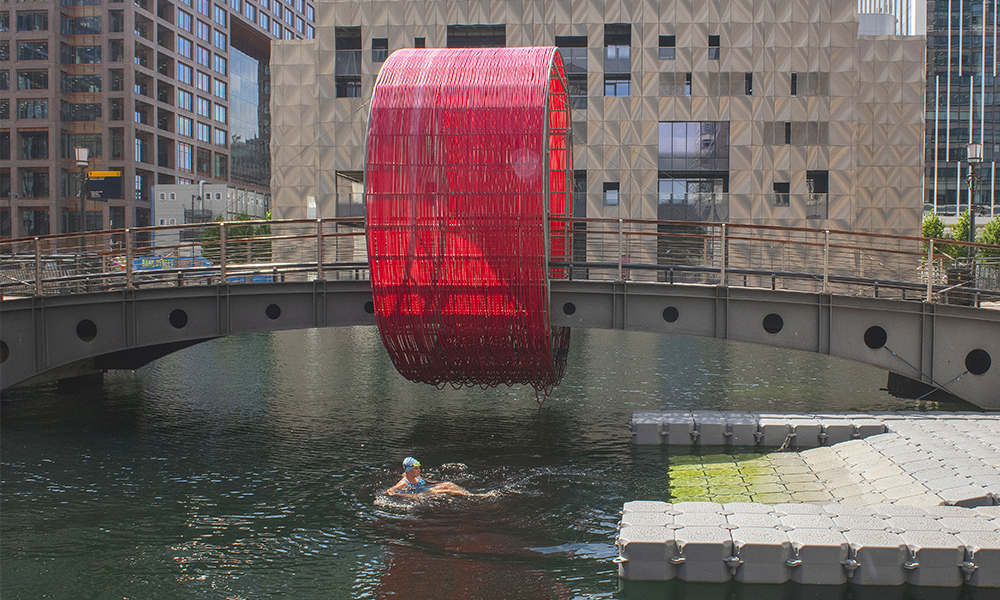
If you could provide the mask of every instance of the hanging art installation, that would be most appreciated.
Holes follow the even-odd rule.
[[[380,336],[397,370],[409,380],[440,386],[530,384],[542,395],[548,395],[564,374],[570,329],[549,325],[549,277],[562,277],[564,270],[548,266],[550,261],[568,261],[567,221],[549,218],[569,216],[572,168],[568,91],[561,56],[556,48],[408,49],[394,52],[381,67],[370,104],[365,166],[366,234],[376,319]]]

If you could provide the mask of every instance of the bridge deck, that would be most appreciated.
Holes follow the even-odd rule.
[[[752,459],[723,455],[677,458],[670,467],[672,503],[653,501],[625,502],[618,539],[620,575],[626,579],[719,582],[731,579],[747,583],[777,583],[888,585],[1000,587],[1000,454],[1000,415],[977,413],[897,413],[829,414],[645,411],[632,416],[635,443],[717,447],[732,441],[731,447],[794,445],[813,448],[799,452],[779,452]]]

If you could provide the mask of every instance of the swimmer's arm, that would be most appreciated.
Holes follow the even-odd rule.
[[[400,489],[407,483],[404,477],[398,483],[386,490],[385,494],[391,495],[398,494]]]

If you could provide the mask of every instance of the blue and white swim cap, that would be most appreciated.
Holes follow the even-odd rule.
[[[402,463],[404,467],[404,472],[407,472],[415,467],[420,467],[421,465],[419,461],[413,457],[406,457]]]

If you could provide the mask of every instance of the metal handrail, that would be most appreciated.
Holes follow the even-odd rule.
[[[737,223],[551,217],[567,224],[558,230],[573,255],[550,261],[553,274],[573,279],[673,282],[756,287],[848,295],[898,296],[926,302],[964,300],[978,305],[982,300],[1000,300],[1000,277],[993,277],[994,266],[957,260],[936,250],[943,245],[972,247],[1000,255],[1000,246],[890,234]],[[369,276],[364,221],[357,217],[216,222],[68,233],[0,241],[0,292],[4,297],[60,294],[198,283],[242,283],[297,280],[365,279]],[[203,233],[186,240],[182,232],[197,229]]]

